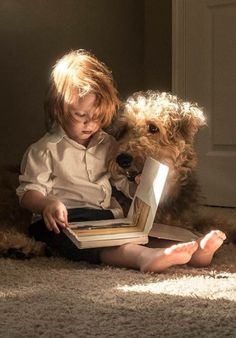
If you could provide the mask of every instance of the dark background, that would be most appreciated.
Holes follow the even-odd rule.
[[[44,119],[43,106],[44,94],[51,68],[55,61],[71,49],[85,48],[92,52],[112,70],[121,98],[125,98],[134,91],[148,89],[171,90],[171,0],[33,0],[0,0],[0,44],[1,48],[0,59],[0,83],[1,107],[0,130],[1,135],[0,148],[0,165],[11,164],[18,164],[27,146],[43,135],[44,131]]]

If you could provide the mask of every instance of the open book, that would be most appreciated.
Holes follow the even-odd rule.
[[[142,172],[141,181],[138,186],[134,197],[127,217],[120,219],[103,220],[95,221],[76,222],[70,223],[69,227],[63,230],[64,232],[73,242],[79,249],[88,248],[114,246],[129,243],[144,244],[148,242],[148,235],[151,229],[166,180],[168,173],[168,167],[149,157],[146,161]]]

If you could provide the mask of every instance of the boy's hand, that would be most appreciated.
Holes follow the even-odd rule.
[[[141,174],[138,175],[134,178],[136,179],[134,179],[136,184],[139,185],[141,180]]]
[[[67,210],[65,206],[62,202],[59,201],[54,199],[48,199],[42,213],[44,221],[47,227],[50,231],[54,231],[56,233],[60,233],[60,231],[59,226],[63,228],[68,227]]]

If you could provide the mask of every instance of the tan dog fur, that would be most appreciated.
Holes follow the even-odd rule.
[[[193,146],[194,136],[199,129],[207,124],[202,111],[197,105],[184,102],[170,94],[149,91],[144,93],[136,93],[127,100],[121,115],[109,131],[118,138],[118,148],[114,150],[113,159],[110,164],[110,170],[113,176],[122,173],[132,177],[141,172],[146,158],[150,156],[168,165],[170,170],[162,200],[160,204],[156,218],[156,222],[185,227],[204,233],[213,228],[221,229],[226,232],[228,239],[236,242],[236,225],[229,224],[224,220],[200,218],[198,214],[199,190],[195,173],[197,162],[197,157]],[[0,174],[0,255],[22,258],[41,255],[45,255],[45,245],[28,237],[27,232],[31,216],[28,212],[20,208],[15,191],[18,184],[19,169],[15,167],[2,168]],[[116,158],[122,153],[130,154],[133,158],[132,164],[127,168],[123,169],[117,163]],[[129,203],[123,199],[123,205],[127,210]]]
[[[125,103],[122,112],[109,131],[118,141],[118,147],[113,154],[113,158],[110,164],[110,168],[113,178],[122,173],[131,178],[140,173],[141,173],[146,157],[150,156],[163,163],[169,165],[169,174],[162,198],[156,217],[156,222],[189,228],[196,232],[207,233],[210,229],[215,228],[225,231],[229,240],[236,241],[236,225],[228,225],[226,220],[215,219],[202,217],[198,213],[198,207],[200,199],[200,191],[196,177],[197,155],[194,149],[194,136],[200,128],[206,125],[206,119],[202,111],[197,104],[182,101],[177,97],[170,94],[151,91],[134,93]],[[126,162],[126,155],[128,155],[127,160],[132,158],[131,164]],[[118,164],[120,157],[122,163]]]

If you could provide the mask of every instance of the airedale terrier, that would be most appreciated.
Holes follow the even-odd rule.
[[[164,192],[157,213],[156,222],[184,227],[204,233],[213,228],[222,230],[226,233],[228,240],[236,242],[236,225],[227,224],[225,220],[221,222],[217,219],[199,217],[198,210],[200,191],[196,177],[197,156],[193,146],[194,136],[201,127],[206,125],[206,120],[202,111],[197,105],[182,101],[172,94],[149,91],[133,94],[126,102],[120,117],[114,123],[110,131],[118,140],[118,147],[115,151],[110,166],[110,171],[114,177],[121,173],[126,175],[131,180],[141,173],[146,157],[150,156],[168,165],[170,170]],[[0,256],[10,256],[22,258],[47,254],[45,245],[32,239],[27,236],[27,228],[30,222],[31,215],[19,207],[18,199],[15,193],[15,189],[18,184],[19,168],[6,168],[0,172]],[[125,201],[124,207],[129,208]]]
[[[230,225],[224,220],[214,219],[199,215],[198,211],[198,207],[200,199],[200,191],[196,175],[197,155],[194,149],[194,136],[200,128],[206,125],[206,119],[202,111],[197,104],[183,101],[176,96],[168,93],[162,93],[155,91],[148,91],[146,92],[138,92],[129,97],[125,103],[120,115],[111,128],[109,132],[115,136],[118,141],[118,147],[115,152],[112,160],[110,164],[110,170],[113,177],[120,174],[124,174],[132,181],[136,175],[141,174],[146,157],[149,156],[169,166],[169,173],[163,194],[156,217],[155,222],[160,223],[188,228],[194,231],[199,232],[204,234],[210,230],[216,228],[222,230],[226,233],[228,240],[236,241],[236,225]]]

